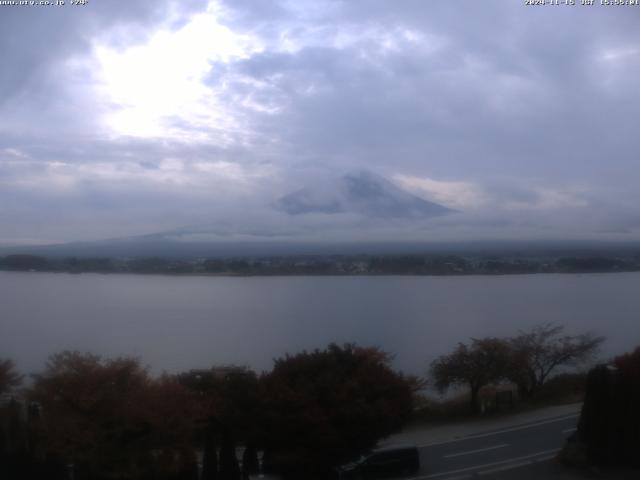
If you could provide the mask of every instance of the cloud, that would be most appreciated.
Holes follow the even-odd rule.
[[[106,125],[114,134],[146,137],[181,138],[188,140],[204,140],[214,130],[221,133],[212,139],[220,142],[226,132],[238,129],[227,106],[221,104],[201,82],[213,62],[227,62],[234,57],[245,57],[257,48],[249,36],[239,35],[219,23],[217,8],[210,8],[205,12],[194,15],[187,24],[176,30],[168,27],[155,33],[143,44],[123,50],[109,44],[99,44],[94,48],[99,71],[95,75],[98,91],[113,104],[105,119]]]
[[[388,220],[410,219],[417,221],[448,214],[455,212],[446,207],[410,194],[387,180],[368,171],[361,170],[354,172],[350,172],[323,185],[317,182],[312,186],[303,188],[280,198],[276,204],[276,208],[291,215],[299,215],[313,213],[320,213],[329,215],[350,212],[359,214],[371,219],[382,219]]]
[[[0,101],[8,101],[44,82],[49,68],[54,67],[56,63],[76,54],[88,53],[95,38],[113,30],[117,40],[126,44],[143,39],[147,29],[158,22],[170,21],[174,24],[183,20],[189,13],[202,7],[205,2],[200,0],[188,0],[180,3],[179,11],[169,0],[150,2],[143,0],[111,0],[107,2],[96,2],[88,8],[76,8],[68,6],[64,8],[18,7],[3,7],[0,19],[0,58],[12,68],[4,68],[0,73]]]
[[[479,186],[471,182],[459,181],[450,181],[436,180],[426,177],[418,177],[398,174],[393,177],[401,186],[416,193],[457,209],[466,210],[472,210],[477,209],[485,205],[488,201],[488,194]]]
[[[534,9],[500,1],[464,2],[405,1],[401,7],[386,1],[213,1],[159,2],[113,0],[93,3],[86,8],[3,8],[0,17],[0,61],[9,68],[0,69],[0,241],[31,239],[68,240],[145,233],[191,225],[226,225],[226,231],[312,236],[321,231],[328,237],[411,239],[489,237],[635,236],[638,232],[639,138],[635,129],[640,100],[633,81],[640,74],[639,31],[628,9],[596,7]],[[350,171],[371,171],[423,199],[455,209],[461,213],[394,228],[363,219],[362,211],[344,205],[344,195],[333,202],[318,185],[330,185]],[[316,210],[308,215],[290,215],[272,210],[275,202],[293,192],[289,209]]]

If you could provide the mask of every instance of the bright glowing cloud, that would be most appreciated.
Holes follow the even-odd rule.
[[[212,3],[206,12],[193,16],[188,23],[175,32],[166,27],[154,34],[147,43],[122,50],[106,45],[96,45],[95,54],[99,67],[97,80],[101,94],[110,100],[113,110],[107,112],[104,119],[109,128],[116,134],[145,137],[169,137],[190,140],[207,140],[212,130],[222,131],[238,129],[229,106],[220,103],[213,92],[202,83],[213,62],[226,62],[233,58],[244,58],[262,48],[256,40],[244,35],[237,34],[219,22],[219,10]]]
[[[464,210],[477,209],[483,207],[488,202],[488,197],[485,191],[479,186],[471,182],[459,181],[446,181],[436,180],[426,177],[419,177],[397,174],[392,178],[400,185],[406,189],[424,197],[435,201],[451,208]]]

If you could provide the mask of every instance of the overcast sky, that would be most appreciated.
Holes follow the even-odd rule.
[[[525,6],[523,0],[287,1],[247,0],[90,0],[82,6],[0,6],[0,243],[40,243],[120,237],[198,226],[217,235],[244,235],[248,237],[424,240],[508,238],[640,239],[640,6]],[[293,215],[276,207],[280,198],[297,191],[335,183],[347,173],[369,171],[420,197],[456,211],[433,218],[370,218],[355,211],[328,211]]]

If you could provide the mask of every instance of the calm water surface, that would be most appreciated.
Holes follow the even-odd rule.
[[[628,350],[640,344],[640,273],[579,275],[552,275],[437,277],[258,277],[245,278],[23,273],[0,272],[0,357],[12,357],[24,373],[40,370],[49,354],[68,348],[110,355],[137,355],[156,371],[174,371],[220,364],[244,364],[259,370],[270,368],[273,358],[289,352],[325,346],[329,342],[353,341],[363,345],[377,345],[395,354],[395,367],[420,375],[432,359],[472,336],[508,336],[543,321],[564,323],[569,332],[579,333],[589,330],[607,337],[602,358]]]

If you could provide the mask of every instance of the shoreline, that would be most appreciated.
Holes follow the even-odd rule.
[[[326,273],[285,273],[281,272],[275,273],[254,273],[222,272],[218,273],[198,272],[181,273],[165,272],[105,271],[81,271],[77,272],[62,270],[20,270],[0,269],[0,273],[42,273],[55,274],[78,275],[88,274],[93,275],[125,275],[148,276],[183,277],[206,277],[229,278],[306,277],[459,277],[490,277],[523,276],[564,275],[594,275],[617,274],[639,273],[640,269],[630,270],[592,271],[569,272],[565,271],[527,272],[518,273],[514,272],[492,273],[480,272],[458,273],[444,273],[440,274],[434,273],[340,273],[336,272]]]

